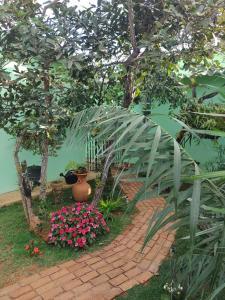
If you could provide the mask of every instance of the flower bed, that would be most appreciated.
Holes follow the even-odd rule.
[[[57,245],[64,247],[68,246],[76,249],[85,248],[94,243],[97,237],[107,232],[109,232],[109,228],[106,223],[101,213],[91,205],[80,203],[76,203],[75,207],[64,207],[60,210],[52,213],[51,218],[51,228],[50,232],[48,236],[48,242],[52,244]]]

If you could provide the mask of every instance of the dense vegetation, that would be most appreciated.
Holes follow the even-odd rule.
[[[49,155],[55,152],[65,138],[69,126],[71,137],[75,139],[77,131],[84,138],[88,132],[95,130],[95,138],[100,142],[109,141],[100,185],[93,203],[98,204],[111,165],[117,152],[122,152],[121,162],[133,162],[128,172],[136,173],[136,180],[143,182],[143,187],[133,202],[133,206],[144,197],[160,194],[164,196],[167,202],[166,208],[155,216],[151,223],[145,243],[164,225],[173,221],[176,228],[189,227],[188,236],[190,244],[182,259],[177,261],[177,268],[183,271],[179,280],[184,288],[185,299],[190,300],[200,294],[203,299],[215,299],[225,287],[224,281],[225,263],[224,259],[225,231],[224,209],[225,199],[223,179],[225,175],[224,171],[205,174],[180,145],[185,139],[225,135],[223,126],[224,112],[223,104],[207,103],[219,94],[224,102],[224,85],[216,86],[207,94],[199,96],[197,77],[202,74],[218,74],[224,77],[223,68],[218,57],[224,54],[225,18],[224,1],[220,0],[150,1],[146,0],[98,0],[97,4],[81,10],[76,6],[69,5],[67,1],[53,1],[42,5],[31,0],[11,0],[2,2],[0,9],[0,126],[8,133],[16,138],[14,157],[25,216],[31,229],[35,229],[41,223],[32,207],[31,192],[19,160],[19,150],[24,148],[40,153],[42,158],[40,198],[44,207],[48,206],[46,195],[46,175]],[[182,129],[175,140],[151,120],[151,104],[157,105],[168,102],[171,108],[182,108],[177,117]],[[141,101],[145,107],[145,116],[130,112],[131,103]],[[188,74],[191,94],[185,92],[183,83],[180,77],[182,72]],[[116,184],[124,172],[116,178]],[[13,66],[9,73],[9,65]]]

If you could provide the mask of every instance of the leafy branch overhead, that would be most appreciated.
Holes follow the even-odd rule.
[[[155,234],[164,226],[168,226],[174,229],[189,225],[190,241],[190,247],[183,258],[182,267],[187,268],[187,272],[183,272],[182,282],[191,297],[195,297],[206,283],[210,283],[214,275],[216,279],[213,286],[214,290],[221,284],[219,279],[224,267],[224,261],[221,263],[221,250],[224,246],[224,217],[222,208],[225,204],[225,197],[224,184],[222,178],[217,176],[208,179],[182,147],[166,132],[150,119],[146,117],[121,108],[104,106],[88,109],[76,114],[70,129],[69,140],[72,144],[78,136],[85,139],[88,132],[97,127],[98,131],[96,138],[98,142],[110,140],[115,153],[119,152],[121,158],[120,163],[131,162],[131,167],[118,173],[115,181],[116,185],[122,177],[129,175],[126,180],[142,182],[142,186],[132,202],[130,208],[134,207],[137,202],[147,198],[163,196],[166,201],[166,207],[160,212],[156,212],[149,226],[144,245],[148,243]],[[195,263],[190,266],[189,261],[190,257]],[[190,278],[190,273],[195,274]],[[206,269],[210,266],[210,272]],[[196,275],[202,272],[202,276]]]

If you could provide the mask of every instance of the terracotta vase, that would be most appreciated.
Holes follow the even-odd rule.
[[[82,174],[75,173],[78,179],[76,183],[72,185],[72,191],[74,199],[78,202],[84,202],[88,200],[88,197],[91,193],[91,187],[87,182],[86,180],[87,174],[88,173]]]

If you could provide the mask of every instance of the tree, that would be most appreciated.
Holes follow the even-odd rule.
[[[57,30],[56,24],[52,24],[52,20],[55,16],[49,17],[45,16],[45,9],[38,4],[31,1],[25,2],[18,0],[7,3],[1,7],[2,16],[0,21],[2,26],[1,39],[1,48],[4,61],[15,62],[14,69],[14,77],[8,78],[2,78],[0,103],[1,111],[1,127],[16,138],[15,162],[18,175],[21,194],[23,199],[24,207],[29,207],[29,211],[25,212],[30,222],[29,214],[32,214],[31,209],[31,194],[24,191],[26,182],[19,166],[19,162],[18,153],[21,147],[32,151],[41,154],[42,158],[41,166],[40,193],[40,197],[44,202],[46,195],[46,179],[48,159],[49,154],[55,151],[60,145],[65,137],[67,125],[74,108],[67,105],[74,96],[74,81],[70,76],[61,57],[63,54],[62,44],[63,38]]]
[[[134,207],[137,202],[147,198],[148,199],[158,196],[164,197],[166,204],[162,211],[156,211],[154,217],[150,222],[144,243],[144,247],[158,231],[165,226],[174,229],[185,226],[189,231],[190,247],[186,249],[186,253],[177,261],[177,268],[180,275],[178,279],[180,284],[184,287],[185,299],[195,299],[201,295],[203,299],[213,299],[225,288],[224,281],[224,250],[225,243],[224,234],[225,230],[224,213],[225,196],[223,179],[225,172],[216,172],[204,174],[192,159],[171,135],[165,132],[148,117],[127,111],[125,108],[105,107],[91,108],[77,114],[74,119],[70,134],[74,141],[77,134],[82,134],[84,139],[86,134],[97,125],[99,129],[97,137],[100,141],[117,136],[109,147],[113,147],[114,153],[122,151],[121,163],[132,159],[132,165],[130,169],[121,171],[115,180],[116,185],[122,176],[128,175],[129,181],[138,181],[142,183],[142,187],[131,203],[130,210]]]

